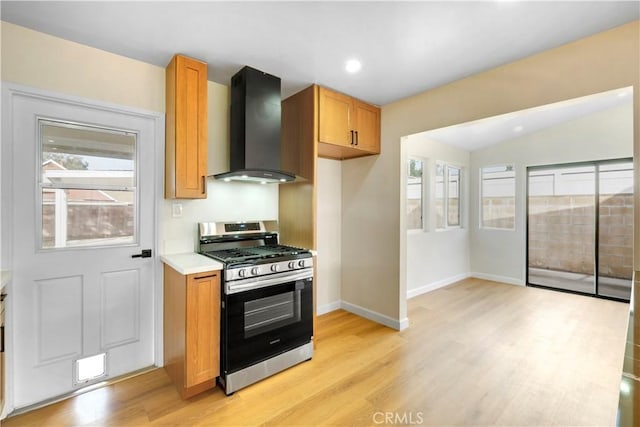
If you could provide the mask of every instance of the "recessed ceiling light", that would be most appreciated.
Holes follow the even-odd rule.
[[[356,59],[351,59],[347,61],[346,60],[345,67],[346,71],[350,73],[356,73],[360,70],[362,65],[360,61]]]
[[[514,132],[520,132],[525,128],[521,125],[519,125],[513,128]]]

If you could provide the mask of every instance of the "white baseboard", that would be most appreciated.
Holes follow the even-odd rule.
[[[407,290],[407,300],[417,296],[437,289],[451,284],[464,279],[471,277],[471,273],[463,273],[458,275],[447,278],[416,288]]]
[[[342,301],[341,304],[341,308],[347,311],[357,315],[400,331],[408,327],[408,320],[407,318],[400,320],[394,319],[390,317],[348,302]]]
[[[395,319],[353,304],[342,301],[335,301],[317,307],[316,314],[321,315],[340,309],[344,309],[344,310],[392,328],[400,331],[406,329],[409,325],[409,321],[407,317],[399,321]]]
[[[471,272],[470,277],[493,281],[509,284],[521,286],[525,286],[524,280],[510,277],[481,273],[475,272]]]
[[[338,301],[334,301],[327,304],[324,304],[317,307],[316,312],[317,315],[321,315],[337,310],[341,308],[341,302],[339,299]]]

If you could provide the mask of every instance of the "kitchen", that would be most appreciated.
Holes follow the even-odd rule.
[[[618,61],[614,51],[607,49],[607,43],[622,43],[630,53],[624,63],[632,65],[620,67],[613,72],[604,64],[584,72],[585,83],[580,86],[568,84],[566,79],[559,78],[552,83],[546,82],[541,86],[534,84],[536,75],[543,74],[538,68],[552,62],[558,75],[582,75],[568,63],[557,64],[552,52],[524,63],[515,63],[500,70],[439,89],[427,95],[384,107],[382,117],[382,146],[380,155],[339,164],[324,162],[318,164],[319,173],[339,171],[342,177],[341,195],[334,190],[332,194],[341,204],[342,240],[335,249],[321,247],[322,240],[318,238],[318,253],[338,251],[351,254],[350,262],[341,265],[341,292],[325,288],[317,291],[330,294],[320,303],[329,309],[337,303],[375,318],[399,330],[407,325],[407,306],[402,278],[401,258],[396,251],[404,245],[379,246],[379,242],[401,242],[404,237],[400,227],[389,227],[388,224],[400,224],[400,209],[392,203],[380,205],[379,200],[400,200],[399,189],[386,183],[388,176],[399,175],[399,146],[395,142],[406,134],[473,118],[492,115],[611,88],[632,85],[637,88],[637,76],[633,74],[633,46],[623,41],[632,39],[637,27],[627,26],[582,42],[603,57]],[[158,111],[164,111],[164,69],[92,49],[3,22],[3,80],[70,94]],[[195,223],[231,217],[223,204],[204,201],[190,201],[182,203],[182,218],[173,218],[175,200],[163,200],[160,205],[161,240],[156,248],[160,253],[194,251],[197,237]],[[208,180],[208,192],[217,201],[233,197],[235,217],[277,219],[276,187],[258,186],[250,189]],[[226,172],[227,110],[229,93],[227,86],[209,81],[207,87],[211,101],[209,109],[210,135],[210,172]],[[490,81],[501,73],[514,76],[524,73],[531,76],[530,89],[520,87],[515,77],[512,81],[499,78],[504,84],[512,84],[502,98],[493,93],[495,86],[488,88],[480,85],[486,78]],[[32,52],[31,58],[39,58],[59,80],[51,82],[41,80],[45,77],[23,64],[23,52]],[[458,104],[462,94],[477,99],[481,106],[479,110]],[[589,56],[579,46],[566,48],[568,58],[578,59]],[[117,75],[126,75],[126,80],[115,82],[113,78],[114,69]],[[370,249],[365,256],[358,251],[361,245]],[[377,214],[363,216],[373,205]],[[381,286],[364,286],[372,283],[385,283]],[[318,220],[318,228],[328,228]],[[510,93],[522,94],[516,100]],[[82,62],[77,58],[94,58]],[[438,102],[427,101],[435,96]]]

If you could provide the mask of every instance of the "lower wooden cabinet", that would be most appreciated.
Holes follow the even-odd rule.
[[[220,360],[219,351],[220,335],[220,271],[211,271],[184,276],[165,264],[164,269],[164,349],[165,369],[175,384],[182,398],[187,399],[203,391],[215,387],[216,379],[219,375]]]

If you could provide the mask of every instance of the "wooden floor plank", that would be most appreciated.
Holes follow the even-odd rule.
[[[414,298],[408,302],[409,329],[398,332],[341,310],[318,317],[315,358],[226,397],[220,388],[206,392],[187,401],[182,401],[164,371],[160,369],[3,421],[3,426],[216,426],[346,426],[404,424],[441,426],[488,425],[516,425],[520,426],[573,425],[614,426],[628,312],[628,304],[532,288],[527,288],[476,279],[467,279],[449,286]]]

